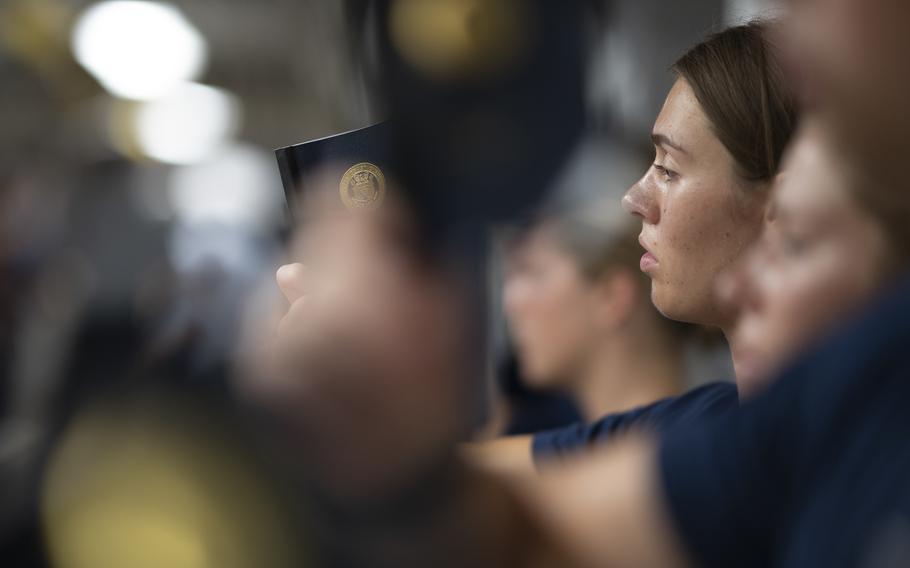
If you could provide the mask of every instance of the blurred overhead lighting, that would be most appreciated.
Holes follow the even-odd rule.
[[[191,166],[174,169],[169,180],[169,200],[178,220],[187,225],[218,224],[255,230],[260,229],[268,230],[280,223],[283,213],[284,199],[279,178],[272,154],[250,145],[235,143],[226,147],[210,160]]]
[[[203,70],[207,60],[207,45],[201,33],[188,21],[180,10],[172,5],[154,2],[117,0],[97,3],[86,9],[79,17],[73,29],[71,44],[76,60],[113,95],[131,99],[149,99],[164,95],[180,83],[197,78]]]
[[[238,129],[240,121],[240,103],[226,91],[209,86],[193,83],[187,83],[178,87],[165,97],[144,103],[136,110],[133,126],[139,153],[163,163],[185,165],[203,161],[215,154],[231,141]]]

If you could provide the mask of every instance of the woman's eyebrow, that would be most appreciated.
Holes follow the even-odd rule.
[[[656,132],[652,132],[651,137],[652,142],[657,146],[662,146],[671,148],[685,155],[689,153],[680,145],[668,136],[664,134]]]

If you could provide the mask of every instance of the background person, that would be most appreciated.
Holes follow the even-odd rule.
[[[507,255],[504,289],[504,311],[515,346],[523,378],[534,389],[555,390],[569,393],[588,422],[606,414],[640,406],[678,393],[683,388],[684,376],[681,328],[658,314],[649,300],[649,283],[638,269],[640,249],[635,228],[626,223],[619,227],[607,226],[605,209],[616,205],[602,201],[587,208],[544,215],[514,239]]]

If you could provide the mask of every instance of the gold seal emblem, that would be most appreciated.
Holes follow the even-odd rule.
[[[354,165],[347,170],[342,177],[339,188],[341,200],[348,209],[373,209],[380,206],[385,196],[385,178],[379,167],[367,162],[363,162]]]

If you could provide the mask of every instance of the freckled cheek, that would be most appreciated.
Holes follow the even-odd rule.
[[[667,269],[672,268],[674,272],[681,273],[699,269],[704,254],[711,244],[707,240],[710,236],[700,225],[700,219],[697,213],[691,208],[676,205],[671,202],[664,206],[662,221],[659,237],[659,260]]]

